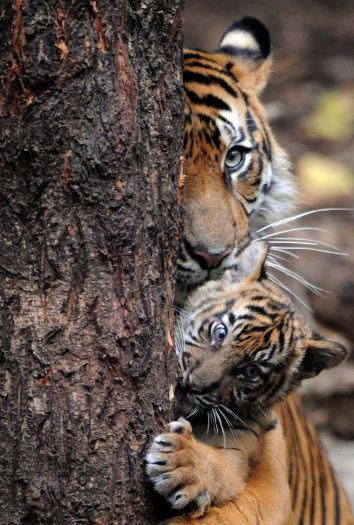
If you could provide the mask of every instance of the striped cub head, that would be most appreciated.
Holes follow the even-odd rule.
[[[248,243],[252,233],[289,210],[292,196],[292,184],[288,169],[287,157],[278,145],[267,124],[258,96],[266,84],[271,63],[269,31],[258,21],[248,17],[232,25],[222,38],[218,49],[213,53],[185,49],[184,59],[185,115],[184,139],[186,179],[186,204],[184,222],[184,234],[179,262],[178,293],[186,295],[196,285],[206,280],[219,278],[223,271],[233,265],[238,254]]]
[[[304,379],[315,376],[324,369],[338,365],[345,358],[346,350],[342,345],[324,339],[312,333],[286,296],[266,278],[264,267],[267,249],[263,246],[259,252],[260,243],[255,243],[245,250],[242,263],[236,272],[228,269],[219,281],[209,281],[192,294],[179,321],[175,339],[181,374],[180,384],[185,397],[192,405],[207,408],[226,407],[245,417],[256,414],[259,409],[266,410],[291,391]]]

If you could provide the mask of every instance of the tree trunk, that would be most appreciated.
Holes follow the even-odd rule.
[[[143,459],[147,443],[169,418],[168,392],[175,373],[171,368],[171,309],[174,287],[174,263],[178,234],[178,185],[181,115],[181,0],[2,0],[0,7],[1,128],[0,141],[0,266],[1,308],[0,397],[1,415],[0,438],[0,525],[133,524],[141,525],[153,522],[148,489],[144,486]]]

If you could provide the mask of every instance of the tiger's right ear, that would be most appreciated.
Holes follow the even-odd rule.
[[[233,23],[223,36],[217,50],[217,54],[222,54],[225,59],[225,66],[247,92],[253,92],[257,95],[262,91],[267,82],[271,64],[271,41],[268,31],[262,23],[253,17],[245,17],[240,20]]]

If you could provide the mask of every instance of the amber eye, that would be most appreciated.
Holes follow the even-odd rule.
[[[245,149],[240,147],[241,146],[233,146],[227,151],[225,159],[225,166],[230,169],[234,169],[242,165],[243,161],[244,161]]]
[[[221,344],[226,337],[228,332],[227,328],[224,324],[219,322],[216,322],[211,325],[210,334],[213,341],[218,344]]]
[[[249,365],[243,368],[243,374],[246,378],[250,380],[255,381],[259,379],[261,374],[257,366],[253,365]]]

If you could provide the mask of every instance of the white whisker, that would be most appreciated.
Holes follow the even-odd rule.
[[[282,234],[291,232],[307,230],[317,231],[325,233],[329,233],[328,231],[320,228],[310,227],[300,227],[296,228],[293,228],[271,233],[261,237],[255,239],[256,241],[265,240],[269,238],[275,237]]]
[[[188,419],[195,415],[195,414],[199,413],[200,409],[200,407],[198,406],[194,408],[190,414],[186,416],[186,419]]]
[[[286,250],[294,250],[313,251],[323,253],[338,255],[344,256],[348,256],[348,253],[338,251],[319,249],[321,248],[315,248],[304,246],[303,247],[299,246],[294,246],[290,245],[290,246],[287,245],[282,248],[286,248]]]
[[[258,233],[267,229],[275,227],[285,223],[294,221],[307,216],[322,212],[343,211],[354,211],[354,209],[352,208],[320,208],[322,209],[317,209],[304,212],[301,213],[284,219],[279,220],[271,224],[265,226],[256,231]]]
[[[226,439],[225,432],[224,430],[222,421],[219,414],[218,408],[215,408],[215,412],[216,416],[218,419],[220,426],[221,431],[223,435],[223,440],[224,450],[226,447]]]
[[[284,253],[294,258],[299,259],[300,259],[300,257],[288,251],[283,249],[284,248],[276,248],[272,246],[271,245],[270,250],[273,251]]]
[[[324,246],[340,251],[338,250],[340,249],[333,245],[320,240],[308,238],[294,237],[277,237],[267,242],[272,243],[284,243],[289,242],[287,243],[305,244],[310,243],[316,245]]]
[[[241,422],[242,425],[248,430],[250,430],[246,423],[236,414],[230,409],[225,405],[223,404],[219,405],[230,414],[236,421]]]
[[[213,422],[214,430],[214,434],[218,434],[218,430],[216,418],[215,414],[215,410],[214,408],[210,409],[212,410]]]
[[[268,272],[268,278],[280,287],[285,290],[294,297],[307,309],[312,312],[313,312],[312,308],[295,294],[294,292],[278,279],[272,274]]]
[[[274,258],[287,262],[291,262],[290,261],[288,258],[272,253],[272,255],[268,255],[267,260],[272,260]]]
[[[330,293],[328,290],[323,289],[318,286],[313,284],[308,281],[302,276],[296,272],[291,270],[280,263],[276,262],[272,262],[268,262],[268,266],[273,268],[294,279],[303,284],[304,286],[317,295],[321,295],[321,292]]]
[[[226,423],[228,426],[231,433],[236,444],[239,448],[241,451],[242,447],[240,447],[239,441],[236,436],[229,419],[223,411],[221,405],[219,408],[219,412],[221,416],[225,419]]]

